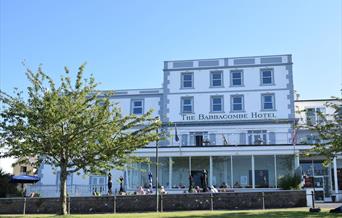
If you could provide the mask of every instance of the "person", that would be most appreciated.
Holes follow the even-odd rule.
[[[193,177],[190,173],[189,178],[189,184],[188,193],[190,193],[194,192],[193,181]]]
[[[136,192],[137,195],[145,195],[146,193],[142,186],[140,186]]]
[[[152,194],[153,192],[153,190],[148,188],[147,191],[146,195],[147,194]]]
[[[108,185],[107,183],[108,189],[108,195],[112,195],[112,176],[110,172],[108,175]]]
[[[212,184],[210,187],[210,191],[213,193],[218,193],[218,191]]]
[[[237,180],[234,185],[234,188],[241,188],[241,186],[238,182]]]
[[[224,182],[223,182],[220,187],[221,188],[228,188],[228,185]]]
[[[33,198],[33,197],[37,197],[39,195],[34,192],[33,192],[31,193],[30,194],[28,197]]]
[[[148,175],[149,187],[148,188],[152,190],[153,188],[153,177],[151,172],[149,171]]]
[[[200,187],[198,186],[195,187],[195,192],[198,193],[202,192],[201,191]]]
[[[166,190],[165,190],[164,186],[161,186],[160,190],[160,194],[167,194]]]
[[[223,192],[227,192],[228,190],[228,188],[230,188],[224,181],[219,188],[221,189],[218,191]]]
[[[206,170],[204,169],[203,169],[201,177],[201,187],[202,185],[203,192],[207,192],[208,190],[208,174]]]

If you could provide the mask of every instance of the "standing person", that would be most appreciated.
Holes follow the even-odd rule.
[[[194,192],[193,181],[193,177],[190,173],[189,178],[189,187],[188,192],[190,193]]]
[[[153,177],[151,171],[149,171],[148,176],[149,185],[149,189],[152,194],[153,190],[152,192],[153,189]]]
[[[108,195],[112,195],[112,176],[110,172],[108,175],[108,185],[107,183],[108,187]]]
[[[207,184],[208,176],[207,172],[204,168],[202,173],[201,180],[201,184],[203,191],[203,192],[207,192],[208,190],[208,186]]]

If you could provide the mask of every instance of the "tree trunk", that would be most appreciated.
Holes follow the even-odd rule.
[[[63,164],[61,165],[60,178],[60,215],[67,215],[67,190],[66,186],[67,176],[67,168],[65,164]]]

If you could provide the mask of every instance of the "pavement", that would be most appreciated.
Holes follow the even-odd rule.
[[[342,206],[342,203],[315,203],[315,207],[324,208],[332,209],[335,208]]]

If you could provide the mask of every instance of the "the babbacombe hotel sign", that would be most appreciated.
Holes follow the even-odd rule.
[[[234,113],[214,114],[198,114],[192,115],[194,114],[188,115],[182,115],[182,120],[185,121],[202,121],[221,120],[240,120],[259,119],[274,119],[276,118],[276,114],[271,112],[253,112],[249,113]]]

